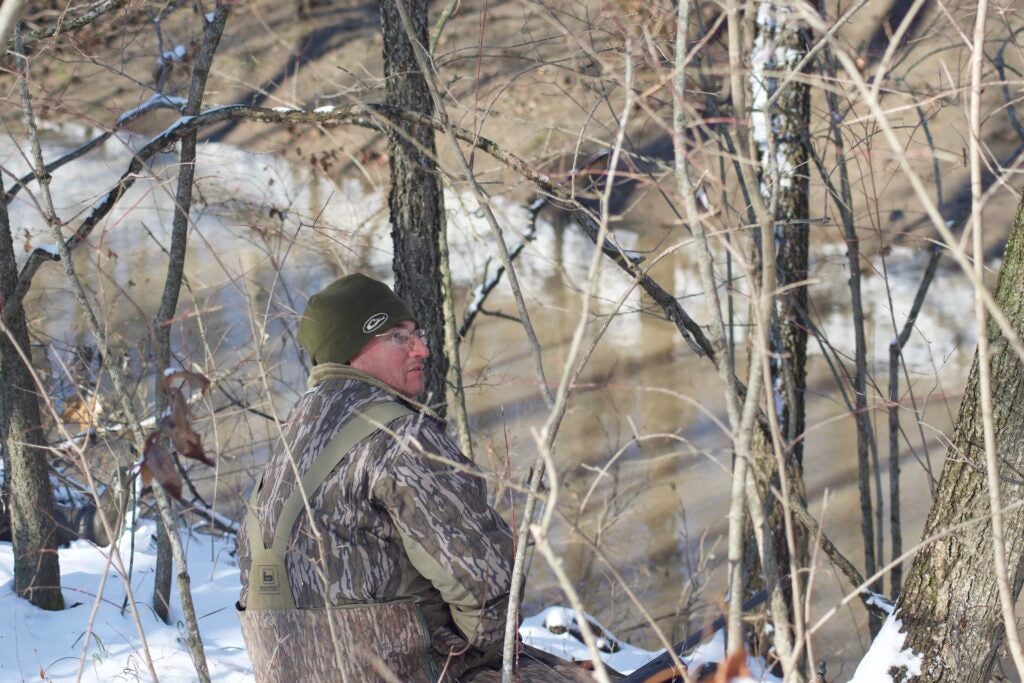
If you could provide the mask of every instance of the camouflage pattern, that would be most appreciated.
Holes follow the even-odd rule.
[[[396,679],[404,683],[437,683],[439,676],[439,669],[430,653],[430,640],[416,605],[410,602],[392,602],[361,606],[325,609],[249,609],[238,613],[243,635],[251,661],[255,683],[393,683]],[[386,667],[389,677],[375,663]]]
[[[311,608],[410,600],[420,607],[438,655],[467,650],[456,666],[460,671],[492,658],[503,638],[513,555],[511,533],[502,518],[487,503],[485,482],[476,467],[462,455],[437,421],[424,411],[416,411],[375,432],[354,447],[317,490],[309,493],[312,518],[304,512],[293,529],[285,564],[297,608]],[[284,436],[268,462],[254,507],[267,544],[283,504],[296,485],[295,470],[304,474],[346,420],[371,402],[399,399],[380,383],[346,366],[323,364],[314,368],[310,390],[297,402],[285,426]],[[238,536],[238,559],[243,587],[240,602],[244,607],[251,557],[244,529]],[[323,553],[320,549],[311,522],[322,536]]]

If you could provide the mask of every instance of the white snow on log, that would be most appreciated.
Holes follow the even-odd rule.
[[[886,614],[892,615],[894,609],[894,605],[892,601],[884,595],[865,590],[864,594],[868,595],[866,602],[866,604],[875,606],[886,612]]]
[[[332,105],[327,105],[316,108],[313,113],[329,113],[334,111],[335,107]]]
[[[590,661],[591,656],[586,644],[571,633],[570,628],[578,631],[575,612],[569,608],[558,606],[553,606],[523,620],[520,631],[524,643],[570,661]],[[618,648],[617,652],[601,652],[601,659],[615,670],[624,673],[632,672],[657,655],[658,653],[640,649],[618,640],[594,619],[589,614],[585,617],[593,624],[598,624],[605,635],[597,638],[599,647],[608,642],[615,642]]]
[[[46,245],[38,246],[37,249],[48,254],[53,257],[59,257],[59,247],[55,244],[48,244]]]
[[[158,138],[173,133],[178,128],[190,123],[195,117],[190,115],[188,116],[182,116],[158,135],[154,137]]]
[[[272,111],[283,113],[287,113],[295,111],[299,111],[298,109],[291,107],[281,106],[272,108]]]
[[[894,668],[898,670],[905,668],[907,677],[920,676],[922,659],[920,655],[904,647],[906,636],[902,631],[902,624],[896,614],[890,614],[872,643],[871,647],[858,666],[850,683],[884,683],[894,681],[889,673]]]
[[[161,94],[155,94],[139,105],[131,109],[126,111],[119,116],[115,125],[121,124],[130,119],[151,109],[163,106],[167,106],[179,109],[183,108],[186,104],[186,100],[182,98],[169,96]]]

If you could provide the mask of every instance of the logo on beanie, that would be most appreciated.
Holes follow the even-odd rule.
[[[386,323],[389,318],[388,314],[381,312],[374,315],[367,319],[362,328],[364,333],[369,334],[380,328],[380,327]]]

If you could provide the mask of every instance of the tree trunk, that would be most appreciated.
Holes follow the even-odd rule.
[[[802,437],[805,426],[806,353],[807,333],[803,318],[807,309],[807,287],[788,287],[794,283],[806,281],[808,269],[808,154],[804,135],[810,123],[809,85],[794,81],[778,92],[780,75],[793,71],[807,51],[807,31],[797,20],[790,5],[762,1],[755,22],[755,37],[751,55],[751,94],[753,137],[759,151],[761,190],[775,220],[776,280],[781,293],[775,298],[770,334],[773,409],[777,412],[786,467],[792,469],[788,481],[802,483]],[[777,461],[769,443],[754,443],[760,493],[780,572],[789,573],[790,553],[786,538],[783,507],[771,491],[780,487]],[[765,587],[756,573],[757,556],[752,554],[746,561],[749,580],[747,596]],[[801,528],[795,528],[797,565],[807,564],[807,543]],[[755,244],[752,261],[760,267],[760,244]],[[768,100],[779,92],[777,99],[769,107]],[[803,490],[795,493],[803,500]]]
[[[756,22],[752,80],[754,114],[763,116],[765,138],[757,140],[761,154],[761,177],[766,201],[774,211],[778,287],[783,290],[776,299],[778,322],[771,335],[773,389],[780,400],[780,424],[788,456],[802,467],[802,436],[805,424],[806,353],[807,333],[803,320],[807,307],[807,286],[787,288],[794,283],[806,281],[808,271],[808,154],[804,136],[810,124],[810,88],[806,83],[794,82],[788,84],[769,108],[766,101],[778,92],[779,75],[791,72],[807,52],[807,33],[793,15],[790,6],[764,2]]]
[[[60,586],[60,572],[56,544],[57,537],[53,514],[53,504],[37,393],[31,374],[19,352],[30,358],[29,340],[24,310],[19,308],[6,332],[0,329],[0,437],[2,441],[7,502],[10,506],[11,530],[15,563],[15,592],[42,609],[63,610],[64,604]],[[6,204],[0,201],[0,311],[5,300],[13,293],[17,278],[17,269]],[[0,184],[0,199],[5,194]]]
[[[440,268],[440,245],[445,217],[441,179],[437,168],[433,128],[408,124],[393,124],[402,130],[390,129],[388,135],[390,176],[389,209],[394,247],[395,290],[398,296],[408,303],[420,326],[427,330],[431,359],[427,366],[425,393],[441,417],[446,413],[446,381],[449,363],[445,353],[442,283]],[[402,109],[433,116],[433,108],[427,83],[417,66],[413,46],[407,38],[394,0],[380,0],[386,85],[386,104]],[[418,42],[427,46],[428,1],[424,0],[407,0],[407,8]]]
[[[184,275],[184,270],[195,167],[197,134],[193,131],[182,137],[167,275],[160,305],[154,321],[157,370],[155,378],[155,415],[162,415],[168,401],[159,386],[165,370],[171,366],[171,349],[170,336]],[[199,115],[207,80],[226,20],[226,10],[212,14],[212,19],[205,22],[202,50],[193,70],[188,100],[183,114],[189,116]],[[157,516],[157,559],[154,583],[153,607],[158,617],[169,624],[169,607],[173,569],[173,550],[168,528],[164,525],[162,517]]]
[[[905,646],[922,657],[921,681],[988,681],[997,654],[1005,637],[994,565],[977,360],[975,356],[955,430],[924,531],[924,539],[963,524],[944,537],[926,544],[916,555],[897,606],[898,616],[908,634]],[[1007,568],[1014,600],[1019,596],[1024,578],[1024,485],[1021,475],[1024,465],[1024,365],[994,323],[990,321],[987,332],[991,345],[991,370],[994,426],[1004,508],[1010,506],[1004,514]],[[1020,203],[1009,238],[997,286],[996,300],[1019,336],[1024,334],[1024,201]]]

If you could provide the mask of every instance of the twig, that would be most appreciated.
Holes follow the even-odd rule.
[[[473,322],[479,313],[486,313],[483,307],[487,297],[498,285],[505,271],[504,265],[499,265],[494,274],[478,285],[473,289],[472,297],[465,310],[462,321],[458,329],[458,335],[460,339],[464,338]],[[532,202],[529,208],[531,217],[521,242],[510,250],[510,258],[513,262],[525,249],[526,244],[534,240],[536,235],[536,223],[538,214],[546,203],[546,199],[542,197]]]
[[[902,536],[900,494],[899,431],[899,387],[898,371],[902,352],[909,339],[936,272],[943,253],[941,249],[933,247],[928,263],[903,328],[890,345],[889,350],[889,455],[891,542],[893,559],[902,555]],[[891,596],[896,597],[901,593],[902,577],[902,564],[896,564],[890,575]]]
[[[607,670],[598,650],[595,637],[581,600],[566,572],[561,559],[555,553],[551,546],[548,535],[558,493],[558,480],[550,450],[550,443],[546,437],[535,433],[535,437],[551,483],[551,492],[545,504],[544,514],[539,524],[531,524],[530,529],[535,541],[537,549],[544,557],[555,575],[560,587],[567,597],[576,615],[576,621],[591,657],[591,662],[594,667],[594,677],[601,683],[610,683]],[[509,683],[513,680],[511,667],[512,659],[507,657],[502,673],[503,683]],[[513,611],[510,604],[509,613]]]
[[[438,19],[431,33],[430,44],[430,53],[435,54],[440,37],[446,25],[452,14],[456,11],[462,0],[449,0]]]
[[[720,301],[712,267],[712,258],[704,225],[696,205],[695,191],[689,177],[688,153],[684,141],[684,130],[687,116],[683,105],[685,101],[686,49],[691,7],[689,2],[679,2],[678,7],[675,59],[673,132],[676,182],[684,203],[685,216],[697,242],[697,262],[705,297],[711,343],[718,359],[717,368],[723,383],[727,413],[734,443],[740,446],[743,442],[737,438],[741,420],[741,406],[734,379],[733,355],[728,352]],[[736,598],[743,595],[743,538],[746,476],[750,452],[737,450],[733,465],[730,505],[728,516],[728,583],[731,600],[728,612],[727,646],[733,647],[742,642],[742,600]]]
[[[60,242],[60,224],[55,212],[49,188],[49,176],[43,172],[44,166],[28,88],[28,64],[21,50],[19,32],[15,28],[15,39],[17,59],[18,78],[22,103],[22,114],[30,142],[34,165],[37,172],[37,180],[42,196],[46,220],[56,240]],[[143,641],[146,664],[156,681],[156,672],[146,642],[143,630],[133,601],[133,613]],[[38,381],[30,360],[23,355],[22,361]],[[111,536],[109,522],[101,512],[101,518]],[[40,392],[49,406],[50,399],[46,392]],[[80,285],[75,288],[76,299],[82,293]],[[22,355],[23,350],[15,343],[11,345]],[[68,272],[73,275],[73,265],[68,265]],[[88,468],[84,468],[87,478],[91,478]],[[93,318],[94,330],[98,328]],[[76,279],[72,284],[78,284]],[[51,411],[56,415],[51,405]]]
[[[0,57],[5,56],[12,34],[15,30],[26,5],[26,0],[8,0],[0,5],[0,46],[3,46],[3,53]]]
[[[838,99],[835,93],[827,92],[826,96],[831,114],[829,118],[840,178],[840,194],[833,195],[839,209],[846,245],[850,276],[849,283],[854,330],[855,357],[854,390],[854,417],[857,427],[858,490],[860,499],[861,529],[866,574],[875,574],[876,565],[876,533],[881,534],[882,530],[873,528],[869,451],[874,443],[867,407],[867,357],[863,307],[861,292],[859,238],[856,231],[852,209],[853,200],[845,157],[844,143],[838,119]],[[827,76],[834,76],[835,69],[830,50],[826,46],[824,70]],[[882,624],[882,620],[872,615],[869,626],[872,636],[876,635]],[[871,587],[875,592],[881,592],[881,585]],[[824,3],[819,0],[819,10],[824,10]]]
[[[65,20],[63,16],[55,25],[27,33],[24,37],[25,43],[30,43],[77,30],[90,24],[107,13],[119,9],[128,4],[128,0],[100,0],[89,5],[87,11],[81,15],[71,20]],[[5,39],[0,45],[7,43]]]

